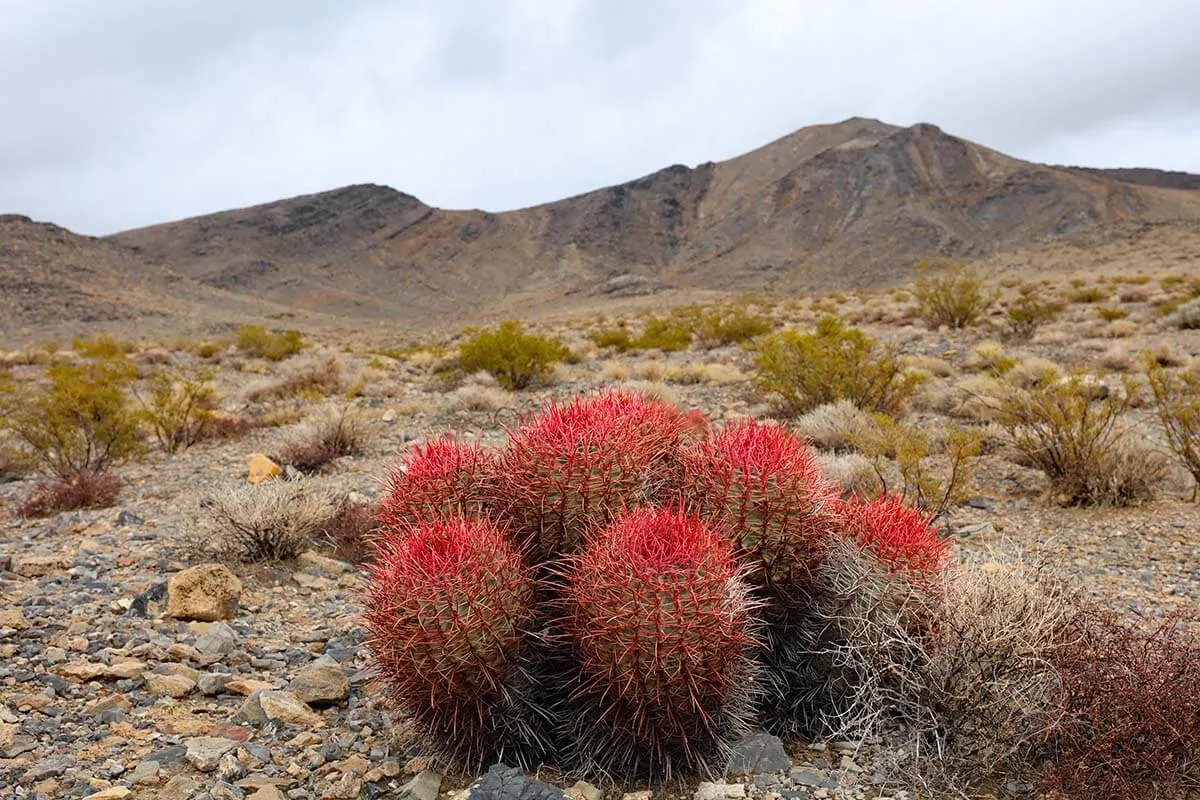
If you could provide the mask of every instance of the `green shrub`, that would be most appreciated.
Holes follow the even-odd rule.
[[[41,468],[69,483],[82,474],[97,476],[139,452],[141,447],[138,431],[139,415],[130,402],[128,392],[133,376],[132,366],[122,359],[105,359],[75,364],[56,362],[48,368],[49,383],[35,389],[17,387],[10,381],[0,386],[0,408],[3,426],[32,453]]]
[[[1144,352],[1142,358],[1148,385],[1169,447],[1182,461],[1194,479],[1193,500],[1200,498],[1200,374],[1183,371],[1173,374],[1159,364],[1153,353]]]
[[[894,413],[900,410],[922,379],[917,375],[905,373],[895,349],[882,346],[858,328],[846,328],[836,317],[828,316],[820,320],[814,333],[804,334],[793,331],[781,331],[759,339],[756,363],[759,370],[757,381],[762,390],[776,397],[781,411],[790,414],[799,414],[825,404],[847,399],[865,411]]]
[[[288,330],[278,333],[272,333],[261,325],[247,324],[240,328],[236,337],[236,345],[238,349],[252,356],[274,361],[280,361],[301,351],[305,347],[298,330]]]
[[[107,333],[96,336],[93,340],[77,337],[73,338],[71,346],[72,350],[87,358],[112,359],[130,353],[134,348],[132,343],[121,341]]]
[[[177,368],[152,374],[149,379],[147,396],[138,398],[142,405],[142,414],[163,450],[172,454],[188,448],[207,436],[221,399],[210,382],[213,375],[207,371],[192,376]]]
[[[1096,309],[1097,315],[1106,322],[1110,322],[1126,318],[1130,314],[1127,310],[1118,306],[1098,306]]]
[[[1033,284],[1023,284],[1018,291],[1018,295],[1005,309],[1007,338],[1018,341],[1026,341],[1032,338],[1038,327],[1053,320],[1063,308],[1062,302],[1046,297],[1043,288]]]
[[[460,346],[457,361],[467,374],[482,370],[488,372],[507,390],[520,390],[545,381],[551,373],[554,363],[564,360],[569,351],[559,339],[524,333],[520,323],[512,320],[503,323],[495,329],[481,331]]]
[[[588,338],[598,347],[607,348],[611,347],[622,353],[634,348],[633,339],[628,329],[622,324],[591,333]]]
[[[730,310],[712,308],[698,314],[693,324],[693,329],[697,344],[706,349],[747,342],[771,331],[774,326],[772,320],[768,317],[752,313],[743,307]]]
[[[633,348],[644,350],[654,349],[666,352],[685,350],[690,344],[692,339],[692,333],[687,325],[676,319],[662,319],[656,316],[651,316],[647,321],[642,332],[633,343]]]
[[[996,290],[989,289],[974,267],[959,265],[935,272],[929,264],[925,263],[918,267],[922,273],[915,283],[912,292],[916,302],[916,312],[926,323],[935,328],[943,325],[957,329],[969,327],[979,322],[988,308],[1000,296]]]
[[[1010,442],[1026,463],[1046,473],[1059,501],[1065,504],[1126,506],[1151,499],[1164,475],[1165,463],[1160,455],[1143,446],[1125,424],[1125,415],[1136,394],[1136,385],[1127,381],[1123,391],[1109,391],[1087,376],[1075,375],[1050,384],[1026,390],[1014,390],[1000,401],[996,419],[1005,431]]]
[[[1108,299],[1109,295],[1108,291],[1104,288],[1099,286],[1081,286],[1071,291],[1065,293],[1065,298],[1070,302],[1082,304],[1090,304],[1102,302]]]

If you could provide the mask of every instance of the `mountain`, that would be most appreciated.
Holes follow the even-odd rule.
[[[629,182],[534,207],[498,213],[438,209],[386,186],[360,185],[133,230],[90,242],[119,273],[141,275],[150,286],[187,284],[189,297],[242,298],[274,308],[351,320],[382,320],[416,324],[477,320],[500,314],[532,314],[632,295],[672,296],[702,290],[762,292],[882,285],[904,280],[913,262],[932,255],[972,258],[1019,249],[1048,238],[1102,241],[1140,225],[1175,223],[1194,228],[1200,221],[1200,177],[1149,170],[1093,170],[1028,163],[945,133],[931,124],[902,127],[854,117],[836,124],[807,127],[734,159],[690,167],[675,165]]]

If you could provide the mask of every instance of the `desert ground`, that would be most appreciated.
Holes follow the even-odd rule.
[[[300,351],[272,361],[233,331],[227,336],[130,340],[116,327],[103,336],[25,346],[0,354],[0,367],[20,396],[32,397],[53,364],[119,360],[135,372],[129,387],[145,402],[158,372],[211,387],[213,424],[192,444],[167,454],[143,425],[140,452],[107,470],[120,481],[112,506],[57,511],[54,499],[29,506],[48,474],[14,433],[5,434],[0,504],[0,794],[16,798],[368,798],[463,799],[476,776],[442,772],[387,709],[374,677],[362,626],[365,533],[390,471],[413,445],[447,432],[490,446],[503,446],[507,430],[546,403],[619,387],[703,412],[715,427],[749,416],[776,421],[813,443],[827,476],[846,492],[878,492],[881,473],[894,491],[901,485],[895,453],[855,436],[871,419],[852,406],[789,411],[762,385],[756,340],[688,343],[676,350],[606,345],[604,335],[624,324],[636,339],[650,312],[600,304],[591,312],[526,320],[525,332],[559,338],[571,353],[531,387],[510,391],[487,372],[459,369],[455,358],[472,331],[388,337],[374,332],[301,331]],[[1180,317],[1200,293],[1196,255],[1168,249],[1170,259],[1131,247],[1128,257],[1091,265],[1076,247],[1071,266],[1052,273],[1020,263],[982,265],[986,290],[998,293],[979,319],[963,329],[930,324],[919,315],[911,286],[830,294],[706,298],[703,307],[766,321],[768,337],[786,329],[808,334],[825,315],[859,328],[896,357],[917,385],[894,415],[908,435],[928,437],[920,467],[937,481],[947,480],[946,424],[977,437],[969,475],[938,520],[964,570],[1015,565],[1044,570],[1140,626],[1195,612],[1200,595],[1200,513],[1191,476],[1169,446],[1151,396],[1126,380],[1144,381],[1144,353],[1170,376],[1200,375],[1200,326]],[[905,798],[951,796],[899,762],[887,737],[829,741],[760,739],[747,743],[745,769],[662,784],[628,784],[547,771],[529,773],[577,798]],[[1119,502],[1072,499],[1018,451],[999,415],[1006,395],[1083,374],[1097,403],[1133,390],[1115,424],[1151,480]],[[213,507],[225,498],[282,487],[328,504],[326,522],[300,532],[299,557],[247,560]],[[220,562],[241,582],[236,608],[222,620],[196,620],[168,594],[168,580],[185,569]],[[1010,315],[1023,287],[1059,303],[1024,341],[1011,335]],[[998,776],[970,789],[972,796],[1042,797],[1042,788],[1024,777]],[[340,421],[346,454],[313,453]],[[510,783],[502,790],[522,798],[545,787]]]

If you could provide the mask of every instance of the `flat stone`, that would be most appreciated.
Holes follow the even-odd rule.
[[[153,694],[175,698],[185,697],[197,688],[197,683],[184,675],[161,675],[148,672],[145,676],[146,689]]]
[[[830,789],[837,788],[838,784],[836,780],[826,774],[816,770],[808,768],[795,769],[790,771],[789,777],[793,782],[802,786]]]
[[[233,677],[229,674],[225,673],[216,673],[204,672],[199,675],[197,682],[198,687],[203,694],[207,696],[212,696],[220,694],[226,691],[227,686]]]
[[[105,677],[116,679],[140,679],[148,668],[147,663],[137,660],[125,660],[108,666],[105,671]]]
[[[58,667],[56,671],[65,677],[84,682],[95,680],[107,674],[107,665],[84,661],[73,661]]]
[[[129,788],[117,786],[105,789],[95,793],[87,795],[83,800],[122,800],[131,796],[132,792]]]
[[[306,551],[297,556],[297,561],[303,566],[326,574],[335,576],[350,572],[354,568],[349,563],[328,557],[312,551]]]
[[[791,760],[778,737],[763,732],[746,738],[734,747],[727,765],[726,774],[730,776],[752,775],[763,773],[785,772],[791,768]]]
[[[189,800],[202,789],[201,785],[193,779],[184,775],[176,775],[165,785],[157,796],[157,800]]]
[[[328,800],[357,800],[360,796],[362,789],[362,779],[357,773],[346,773],[323,792],[322,797]],[[401,791],[401,797],[405,796]],[[433,800],[437,800],[435,794]]]
[[[286,800],[286,796],[274,785],[270,784],[266,784],[257,788],[252,794],[247,795],[247,800]]]
[[[399,797],[403,800],[437,800],[440,790],[442,777],[436,772],[425,770],[414,777],[399,790]]]
[[[226,682],[225,689],[229,692],[246,696],[250,696],[256,692],[264,690],[269,690],[277,688],[276,684],[266,681],[251,679],[236,679]]]
[[[585,781],[580,780],[565,790],[565,794],[572,800],[601,800],[602,794],[601,790],[592,784]]]
[[[207,621],[215,621],[231,618],[236,614],[242,588],[240,580],[223,565],[211,563],[185,569],[172,575],[168,582],[167,592],[168,596],[167,615],[174,618]]]
[[[159,781],[160,765],[158,762],[150,760],[144,760],[137,763],[133,770],[126,777],[130,784],[134,786],[155,784]]]
[[[30,625],[24,616],[22,609],[15,607],[10,608],[0,609],[0,628],[7,628],[19,631],[27,629]]]
[[[67,769],[74,765],[74,758],[64,755],[47,758],[37,762],[24,772],[21,777],[22,782],[34,782],[41,781],[47,778],[59,777],[65,773]]]
[[[184,744],[187,748],[186,755],[187,760],[197,769],[203,772],[209,772],[215,770],[219,764],[221,757],[230,752],[236,747],[237,743],[231,740],[217,737],[195,737],[185,740]]]
[[[196,639],[194,647],[199,654],[210,663],[236,650],[238,639],[237,635],[230,626],[222,622],[218,622],[208,626],[207,630]]]
[[[295,696],[289,692],[282,691],[264,690],[257,694],[259,704],[268,719],[286,724],[314,727],[322,726],[324,722],[323,718]]]
[[[53,555],[51,556],[30,556],[16,561],[13,566],[13,572],[22,577],[29,578],[43,577],[61,572],[71,567],[72,559],[65,555]]]
[[[564,800],[566,796],[561,789],[552,785],[526,776],[518,769],[502,764],[495,764],[469,787],[468,800]]]
[[[132,708],[132,704],[123,694],[112,694],[103,696],[87,704],[84,709],[87,713],[98,716],[114,712],[118,712],[122,713],[127,712]]]
[[[300,701],[310,704],[321,704],[334,703],[348,699],[350,691],[350,680],[338,662],[327,656],[322,656],[299,670],[287,687]]]
[[[693,795],[693,800],[729,800],[746,797],[746,788],[744,784],[734,783],[700,782]]]

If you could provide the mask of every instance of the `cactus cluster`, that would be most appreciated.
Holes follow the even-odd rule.
[[[770,725],[784,707],[792,730],[831,729],[828,704],[864,694],[848,683],[879,681],[868,667],[849,669],[837,653],[867,635],[841,622],[837,610],[847,603],[871,603],[857,586],[907,584],[910,572],[932,577],[944,565],[945,548],[925,518],[890,498],[857,505],[842,502],[820,473],[809,447],[778,426],[745,420],[712,432],[704,417],[637,394],[610,392],[547,406],[508,432],[508,446],[494,453],[447,438],[416,448],[391,474],[381,508],[378,556],[368,591],[366,621],[378,676],[393,709],[423,732],[428,752],[444,757],[446,767],[471,770],[499,757],[527,767],[543,763],[621,778],[662,777],[721,769],[729,747],[756,724]],[[838,581],[852,568],[865,577],[849,588]]]

